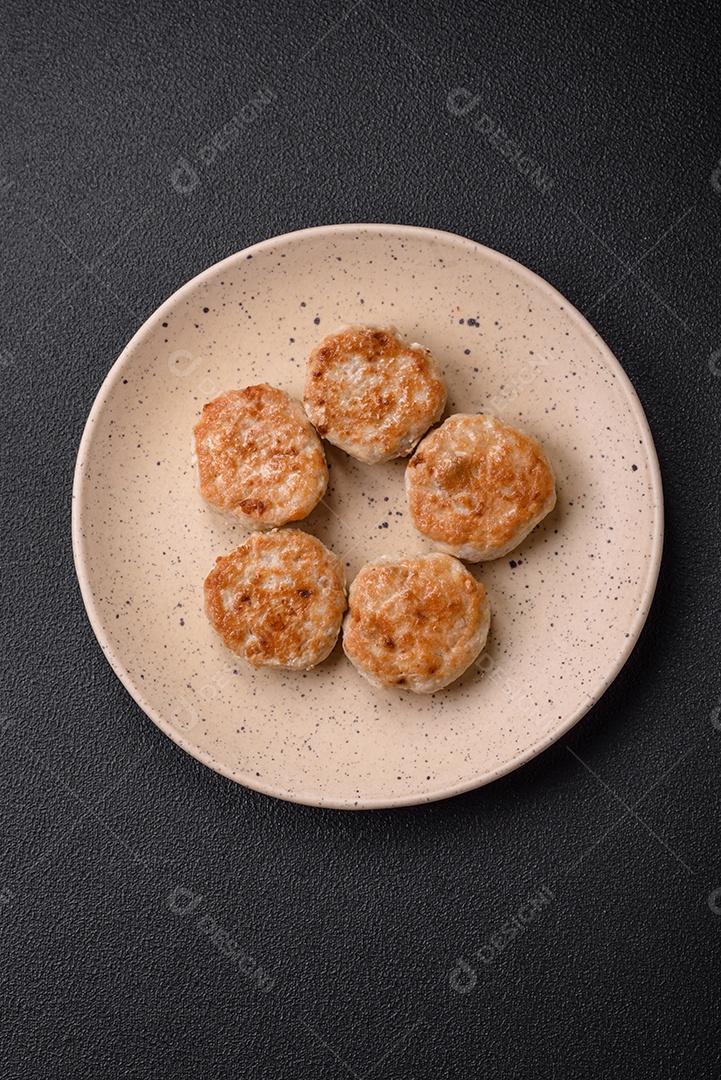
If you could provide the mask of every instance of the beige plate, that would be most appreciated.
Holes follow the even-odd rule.
[[[344,808],[397,806],[439,799],[482,785],[514,769],[552,743],[584,715],[624,665],[644,623],[655,588],[662,546],[662,491],[655,449],[641,406],[623,369],[587,322],[547,283],[506,257],[455,235],[406,226],[344,225],[305,230],[263,242],[212,267],[180,289],[140,329],[110,371],[93,406],[79,450],[74,489],[73,537],[77,573],[92,627],[112,667],[143,710],[177,744],[214,770],[260,791],[307,804]],[[207,509],[198,494],[190,458],[191,430],[205,401],[229,388],[267,381],[301,397],[306,359],[317,340],[344,322],[391,323],[435,352],[447,376],[450,412],[492,411],[538,436],[555,467],[560,495],[556,509],[512,555],[475,569],[486,586],[493,614],[491,636],[484,656],[456,684],[430,697],[376,690],[357,675],[338,646],[327,662],[308,674],[248,669],[223,648],[202,613],[202,584],[216,557],[243,542],[245,532]],[[350,581],[363,563],[382,554],[430,550],[410,524],[403,491],[404,460],[366,467],[327,445],[332,478],[326,499],[303,524],[343,557]]]

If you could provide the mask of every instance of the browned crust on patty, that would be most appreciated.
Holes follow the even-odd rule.
[[[226,392],[204,406],[201,417],[194,430],[200,489],[201,495],[215,508],[235,516],[251,527],[270,527],[301,519],[310,513],[325,492],[328,476],[323,448],[300,403],[281,390],[264,383]]]
[[[345,578],[341,560],[316,538],[299,530],[275,530],[268,533],[257,533],[228,555],[219,557],[204,586],[206,614],[227,648],[256,666],[309,668],[326,657],[335,644],[346,605]]]
[[[446,391],[437,361],[427,349],[417,344],[408,345],[393,330],[366,326],[351,326],[327,337],[314,349],[308,362],[304,398],[305,407],[318,432],[329,441],[364,461],[375,462],[410,453],[414,445],[431,424],[439,418],[446,401]]]
[[[416,527],[429,538],[457,548],[473,545],[491,552],[504,549],[518,537],[522,539],[528,524],[551,510],[555,502],[555,480],[548,458],[535,440],[492,416],[458,414],[451,417],[421,442],[407,467],[407,486],[410,511]]]
[[[352,584],[349,596],[349,612],[345,620],[343,646],[348,658],[373,681],[384,685],[403,687],[421,692],[432,692],[458,677],[478,654],[486,640],[489,616],[485,590],[458,560],[446,554],[434,553],[429,555],[397,559],[382,559],[363,567]]]

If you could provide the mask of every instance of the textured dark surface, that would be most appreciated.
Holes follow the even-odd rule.
[[[4,140],[0,148],[3,298],[0,328],[5,446],[2,486],[9,525],[5,549],[8,693],[0,725],[3,779],[0,927],[4,941],[1,1076],[6,1077],[695,1077],[720,1077],[718,972],[721,955],[719,572],[718,488],[721,339],[716,310],[721,187],[715,8],[644,4],[447,6],[442,10],[374,4],[141,4],[6,5],[2,48]],[[459,232],[508,254],[547,278],[589,317],[633,379],[652,426],[666,486],[667,538],[659,591],[645,632],[624,672],[593,712],[543,758],[488,788],[425,808],[350,814],[288,805],[235,786],[183,754],[144,717],[109,669],[90,630],[74,575],[70,545],[70,490],[76,449],[95,392],[128,338],[167,295],[213,261],[273,234],[331,221],[401,221]],[[265,86],[277,99],[214,155],[202,148]],[[474,114],[454,115],[446,100],[457,87],[481,98]],[[532,158],[550,180],[543,186],[520,174],[517,154]],[[527,928],[510,939],[519,910]]]

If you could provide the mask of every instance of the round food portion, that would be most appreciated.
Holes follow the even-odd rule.
[[[311,512],[325,493],[328,481],[328,470],[322,445],[300,404],[284,391],[265,383],[226,392],[205,405],[200,419],[194,429],[200,492],[211,507],[236,519],[252,529],[266,529],[303,518]]]
[[[429,350],[416,343],[407,345],[393,327],[348,326],[325,338],[313,351],[308,362],[304,398],[306,411],[321,436],[354,457],[366,463],[376,463],[409,454],[423,434],[441,417],[446,401],[446,390],[438,363]]]
[[[535,440],[493,416],[457,414],[452,416],[421,442],[406,468],[406,486],[411,516],[418,530],[433,541],[440,550],[472,562],[496,559],[514,549],[555,506],[556,495],[553,469],[546,455]]]
[[[490,612],[484,588],[457,559],[440,552],[421,556],[401,558],[384,558],[364,566],[352,583],[349,594],[349,610],[344,623],[343,649],[359,673],[375,685],[383,688],[392,686],[425,694],[432,693],[446,686],[460,676],[479,654],[485,645],[490,623]]]
[[[228,555],[219,557],[205,582],[205,609],[210,622],[230,650],[253,665],[300,669],[312,668],[327,657],[335,645],[346,606],[345,576],[340,559],[316,538],[298,529],[257,533]]]

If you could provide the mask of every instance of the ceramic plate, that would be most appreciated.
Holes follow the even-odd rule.
[[[622,667],[640,633],[655,589],[662,544],[662,492],[655,450],[642,408],[623,369],[588,323],[547,283],[509,258],[455,235],[406,226],[342,225],[305,230],[263,242],[208,269],[176,292],[140,329],[111,370],[94,403],[80,446],[74,486],[73,538],[77,571],[90,621],[109,662],[141,708],[179,746],[224,776],[268,794],[308,804],[344,808],[397,806],[439,799],[482,785],[512,770],[554,742],[586,713]],[[556,468],[557,508],[511,556],[473,568],[486,586],[493,614],[487,649],[458,682],[430,697],[375,689],[357,675],[339,646],[321,667],[306,673],[250,669],[226,651],[203,615],[202,585],[217,556],[240,544],[248,533],[209,510],[199,496],[191,460],[191,430],[205,402],[228,388],[267,381],[301,398],[306,360],[315,342],[344,322],[391,324],[431,349],[442,363],[449,390],[448,412],[490,411],[536,435]],[[327,497],[302,525],[341,556],[350,581],[364,562],[386,553],[416,553],[432,549],[410,524],[403,487],[405,460],[367,467],[326,444],[331,478]]]

